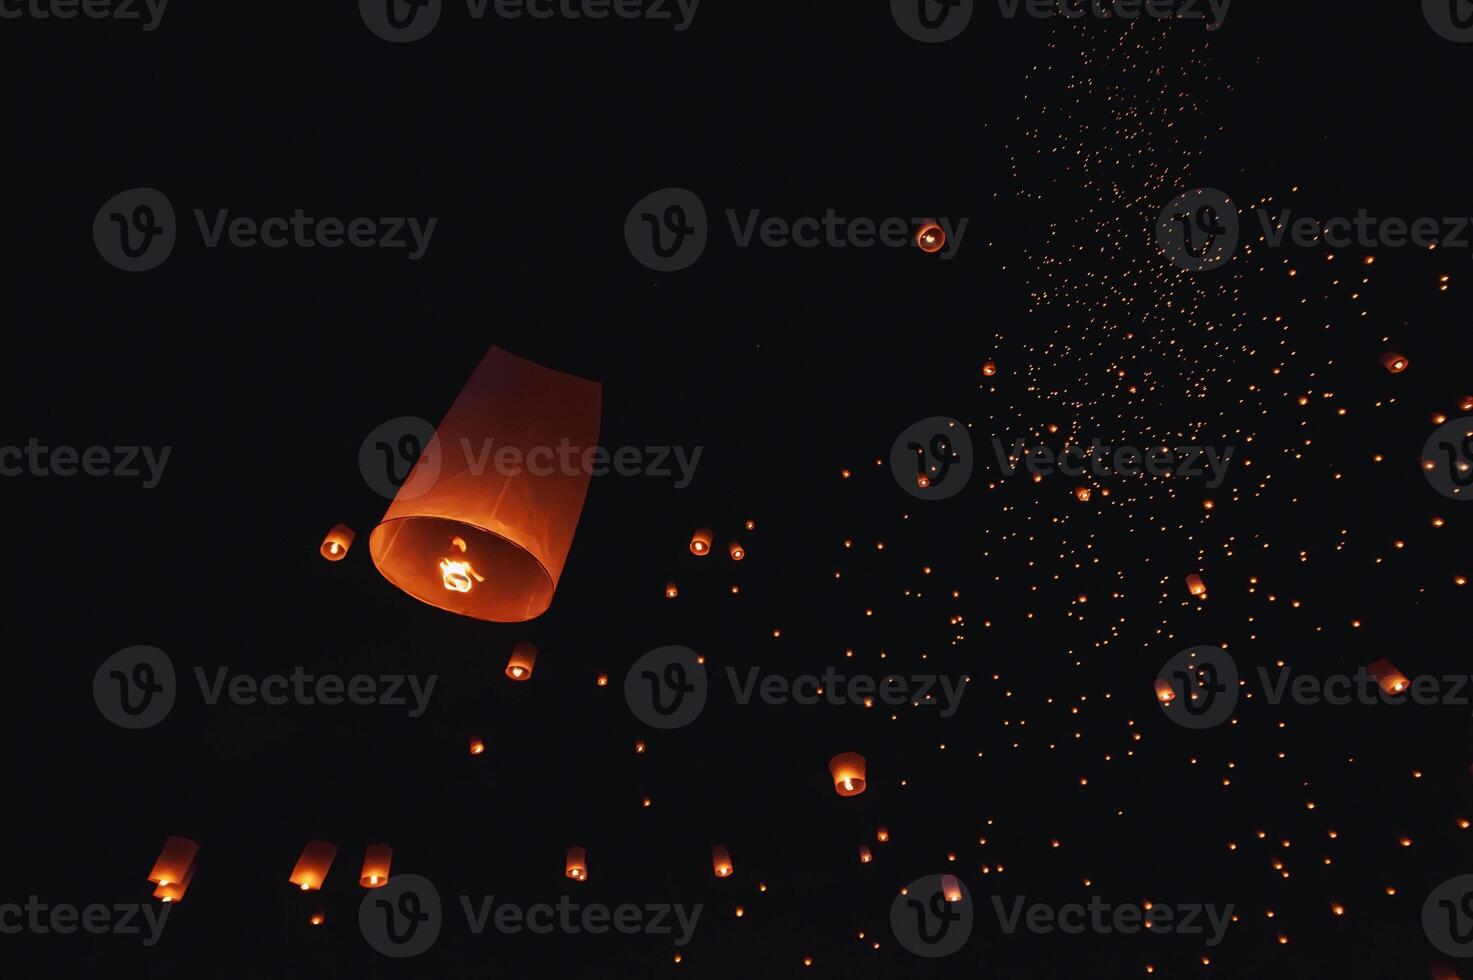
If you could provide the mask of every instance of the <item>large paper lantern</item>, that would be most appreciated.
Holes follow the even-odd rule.
[[[513,680],[524,681],[531,679],[537,655],[537,648],[529,642],[522,641],[516,644],[513,649],[505,671],[506,675]]]
[[[866,784],[866,760],[862,755],[852,752],[835,755],[830,761],[829,766],[836,792],[845,797],[858,795],[864,792]]]
[[[290,883],[297,886],[303,891],[320,890],[337,852],[336,844],[320,841],[309,841],[304,848],[291,874]]]
[[[191,868],[198,850],[199,845],[194,841],[184,837],[172,836],[167,838],[163,848],[149,875],[149,881],[161,886],[181,883]]]
[[[176,903],[182,900],[195,874],[197,863],[191,862],[179,881],[158,884],[153,893],[153,897],[160,899],[164,903]]]
[[[734,869],[728,849],[725,845],[713,845],[712,852],[713,872],[718,877],[727,877],[731,875]]]
[[[587,865],[584,847],[575,845],[567,848],[565,859],[565,873],[568,878],[579,881],[585,881],[587,877]]]
[[[601,385],[555,371],[493,347],[484,357],[441,422],[427,451],[416,463],[369,540],[371,558],[384,577],[410,595],[440,609],[487,621],[518,622],[535,618],[549,607],[572,543],[598,452]]]
[[[388,883],[389,874],[392,858],[392,848],[385,844],[378,844],[367,847],[360,877],[360,885],[366,888],[381,887]]]

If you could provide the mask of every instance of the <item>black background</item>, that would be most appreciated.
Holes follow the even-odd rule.
[[[7,477],[6,901],[145,902],[148,868],[169,833],[201,841],[199,874],[155,949],[118,936],[0,936],[11,975],[267,976],[942,975],[1029,977],[1222,975],[1420,977],[1437,957],[1419,925],[1426,891],[1468,868],[1467,708],[1272,708],[1256,693],[1231,727],[1191,734],[1161,716],[1149,687],[1166,658],[1195,643],[1228,643],[1255,692],[1259,663],[1327,674],[1391,656],[1405,673],[1467,670],[1464,604],[1450,577],[1466,570],[1466,519],[1416,471],[1430,416],[1469,394],[1465,251],[1384,250],[1358,299],[1331,280],[1365,273],[1355,256],[1254,249],[1204,289],[1152,253],[1154,212],[1179,190],[1206,185],[1308,214],[1467,215],[1466,49],[1435,36],[1414,3],[1376,12],[1327,3],[1235,4],[1224,27],[1006,21],[984,4],[961,39],[928,47],[906,38],[883,5],[702,3],[689,32],[650,22],[473,22],[453,3],[429,39],[394,47],[368,33],[352,4],[174,4],[155,33],[113,23],[0,21],[11,165],[4,232],[9,348],[3,442],[174,447],[157,489],[118,479]],[[367,535],[386,507],[358,472],[358,444],[376,424],[402,414],[437,420],[490,345],[604,383],[603,444],[703,447],[696,480],[596,479],[552,610],[527,625],[479,624],[423,606],[387,585],[367,560]],[[673,734],[646,732],[623,705],[618,683],[635,657],[667,642],[701,649],[711,667],[969,674],[962,711],[735,706],[722,685],[700,721]],[[162,647],[180,669],[438,674],[431,709],[208,707],[188,687],[168,721],[143,733],[114,729],[91,702],[91,676],[106,655],[138,642]],[[134,185],[160,188],[179,212],[439,216],[429,252],[204,249],[190,227],[161,269],[129,276],[100,260],[89,227],[103,201]],[[1035,434],[1046,424],[1138,443],[1187,431],[1243,452],[1207,516],[1200,488],[1122,486],[1081,506],[1066,479],[997,481],[988,440]],[[587,900],[706,904],[680,965],[666,937],[469,936],[449,895],[552,901],[570,889]],[[1003,936],[986,896],[1073,902],[1097,893],[1117,902],[1233,902],[1240,917],[1216,950],[1184,936]],[[819,216],[830,206],[843,215],[971,217],[953,261],[901,249],[735,249],[723,210]],[[428,875],[453,908],[435,949],[404,964],[378,957],[358,935],[356,867],[366,843],[393,844],[395,872]],[[911,956],[890,937],[887,910],[899,886],[946,869],[968,882],[980,919],[965,951],[934,964]],[[950,502],[918,502],[877,465],[906,425],[935,414],[970,422],[980,473]],[[712,244],[692,269],[657,276],[631,259],[621,229],[633,202],[665,185],[695,189],[713,218]],[[1141,317],[1084,285],[1076,307],[1032,302],[1041,287],[1116,275],[1133,296],[1202,288],[1202,302]],[[285,880],[307,838],[341,846],[323,894],[302,897]],[[1100,239],[1088,206],[1112,182],[1153,201],[1117,206],[1133,237]],[[873,784],[854,800],[833,794],[825,762],[845,749],[868,755]],[[746,562],[689,556],[689,531],[706,524],[748,546]],[[531,684],[506,681],[505,655],[522,638],[543,650]],[[316,543],[339,520],[360,534],[346,562],[322,562]],[[592,881],[573,887],[560,874],[567,844],[587,846]],[[1118,364],[1157,383],[1152,398],[1131,397],[1111,375]],[[1151,141],[1130,135],[1129,104],[1161,110]],[[708,848],[728,843],[737,874],[713,879]],[[1211,599],[1190,602],[1180,579],[1200,568]],[[1413,361],[1396,377],[1375,364],[1388,345]],[[1090,167],[1068,166],[1069,148],[1092,148]]]

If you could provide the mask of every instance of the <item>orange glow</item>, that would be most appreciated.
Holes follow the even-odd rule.
[[[1090,501],[1092,494],[1091,488],[1084,486],[1080,486],[1075,489],[1075,494],[1078,500],[1082,502]]]
[[[477,366],[370,537],[370,554],[379,572],[395,586],[423,602],[449,612],[487,621],[522,622],[542,614],[550,605],[576,530],[592,473],[586,465],[552,465],[544,459],[561,455],[552,447],[571,446],[582,452],[596,448],[600,422],[601,385],[539,366],[493,346]],[[446,544],[457,540],[456,554],[446,557]],[[474,584],[490,580],[490,588],[474,588]]]
[[[945,246],[946,236],[940,225],[934,222],[927,222],[918,230],[915,239],[917,245],[924,253],[931,254],[939,251]]]
[[[1207,596],[1207,589],[1204,581],[1199,574],[1194,573],[1186,575],[1186,583],[1191,595],[1205,599]]]
[[[164,846],[149,875],[148,880],[160,886],[182,882],[194,862],[199,845],[191,839],[175,836],[166,839]]]
[[[342,560],[346,555],[356,535],[354,531],[346,525],[339,523],[330,529],[325,536],[320,547],[320,554],[327,560],[336,562]]]
[[[574,880],[587,881],[587,867],[584,847],[578,846],[570,846],[566,851],[565,872],[567,877]]]
[[[1409,360],[1402,355],[1394,351],[1387,351],[1380,356],[1380,364],[1389,372],[1395,374],[1403,372],[1409,365]]]
[[[1398,695],[1408,688],[1411,682],[1388,660],[1383,658],[1375,661],[1368,665],[1367,670],[1377,681],[1382,690],[1389,695]]]
[[[994,361],[989,360],[984,363],[982,367],[982,372],[984,376],[991,377],[997,373],[997,367]]]
[[[733,873],[734,869],[727,846],[718,844],[713,846],[712,853],[713,870],[717,877],[728,877]]]
[[[963,897],[960,882],[955,876],[948,874],[942,875],[942,890],[945,901],[954,903],[962,901]]]
[[[867,845],[860,845],[858,850],[859,852],[859,858],[861,863],[870,863],[872,860],[872,853],[870,849]]]
[[[508,662],[505,672],[508,677],[516,681],[528,681],[532,675],[537,654],[537,649],[533,644],[523,641],[515,645]]]
[[[888,828],[884,826],[877,827],[876,836],[876,840],[879,842],[888,842],[890,838]]]
[[[325,921],[325,914],[320,911],[313,913],[309,918],[309,923],[313,926],[321,926]]]
[[[482,755],[485,751],[485,745],[482,739],[478,737],[471,737],[469,741],[469,751],[471,755]]]
[[[1155,690],[1158,700],[1164,704],[1168,704],[1175,700],[1176,694],[1169,681],[1163,678],[1158,678],[1155,682]]]
[[[704,556],[710,553],[713,539],[711,528],[699,528],[693,534],[689,546],[692,553],[698,556]]]
[[[160,899],[163,903],[175,903],[182,900],[192,880],[197,866],[197,862],[191,862],[179,881],[167,883],[159,883],[153,893],[153,897]]]
[[[729,543],[728,549],[731,559],[735,561],[741,561],[745,556],[745,552],[740,543],[734,541]]]
[[[852,752],[838,754],[830,760],[829,767],[837,794],[847,797],[859,795],[864,792],[866,785],[866,760],[862,755]]]
[[[676,583],[670,580],[665,587],[665,597],[668,599],[672,599],[678,597],[679,593],[678,587]]]
[[[381,887],[388,883],[393,849],[387,844],[377,844],[367,847],[360,877],[360,885],[366,888]]]
[[[337,852],[336,844],[313,840],[306,844],[293,870],[289,881],[304,891],[320,890]]]

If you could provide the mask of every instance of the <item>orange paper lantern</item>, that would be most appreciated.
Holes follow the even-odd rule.
[[[672,599],[678,597],[679,593],[678,587],[676,583],[670,580],[665,587],[665,597],[668,599]]]
[[[584,848],[580,846],[571,846],[566,850],[565,871],[567,877],[579,881],[587,881],[587,868]]]
[[[948,874],[943,874],[941,883],[943,895],[946,901],[953,903],[962,901],[963,897],[960,882],[955,876]]]
[[[918,231],[915,238],[917,246],[924,252],[930,254],[940,251],[944,247],[947,237],[940,225],[934,222],[926,222]]]
[[[744,559],[745,555],[744,549],[739,542],[734,541],[729,543],[728,549],[731,559],[735,561],[740,561]]]
[[[339,523],[328,531],[320,547],[321,556],[330,561],[340,561],[345,557],[356,535],[354,531],[346,525]]]
[[[429,448],[417,462],[370,538],[370,556],[384,577],[410,595],[440,609],[487,621],[518,622],[535,618],[549,607],[568,554],[586,496],[600,427],[601,385],[549,369],[493,347],[479,364],[441,422]]]
[[[199,845],[194,841],[184,837],[172,836],[167,838],[163,848],[149,875],[148,880],[158,885],[176,884],[184,880],[194,861]]]
[[[859,857],[861,863],[870,863],[872,860],[872,853],[870,849],[867,845],[859,845]]]
[[[1377,681],[1382,690],[1388,695],[1398,695],[1405,691],[1410,685],[1409,679],[1404,675],[1388,660],[1383,658],[1375,661],[1368,665],[1367,670]]]
[[[296,885],[303,891],[312,891],[320,889],[337,852],[336,844],[319,841],[309,841],[304,848],[291,874],[290,883]]]
[[[1186,583],[1191,595],[1201,598],[1206,598],[1207,592],[1205,583],[1201,576],[1195,573],[1186,575]]]
[[[1164,678],[1158,678],[1155,682],[1155,692],[1158,699],[1161,703],[1166,704],[1170,703],[1175,700],[1176,695],[1174,690],[1169,681]]]
[[[537,654],[537,648],[529,642],[522,641],[514,646],[505,671],[508,677],[517,681],[525,681],[531,678]]]
[[[689,546],[692,553],[698,556],[704,556],[710,553],[713,539],[711,528],[699,528],[693,534]]]
[[[996,363],[990,360],[983,364],[982,369],[984,376],[990,377],[995,375],[997,371]]]
[[[1409,365],[1409,360],[1405,357],[1394,351],[1387,351],[1380,356],[1380,364],[1389,372],[1395,374],[1403,372]]]
[[[717,877],[726,877],[732,875],[734,868],[727,847],[719,844],[713,846],[712,851],[713,870]]]
[[[876,836],[876,840],[879,842],[888,842],[890,838],[888,828],[884,826],[877,827]]]
[[[485,745],[482,739],[478,737],[471,737],[469,741],[469,751],[471,755],[479,755],[484,753],[485,749]]]
[[[852,752],[838,754],[830,760],[829,767],[837,794],[847,797],[858,795],[864,791],[866,786],[866,760],[862,755]]]
[[[393,849],[387,844],[377,844],[367,847],[360,877],[360,885],[366,888],[381,887],[388,883]]]
[[[163,903],[176,903],[182,900],[192,880],[198,863],[192,861],[179,881],[166,884],[158,884],[153,893],[153,897],[160,899]]]

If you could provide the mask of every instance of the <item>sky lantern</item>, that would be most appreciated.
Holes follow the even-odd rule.
[[[520,681],[525,681],[531,678],[537,654],[537,648],[529,642],[523,641],[514,646],[505,671],[507,676],[513,680]]]
[[[699,528],[693,534],[689,546],[693,555],[704,556],[710,553],[712,545],[713,536],[710,528]]]
[[[596,450],[600,427],[601,385],[557,372],[493,346],[478,365],[441,422],[429,447],[415,464],[369,540],[370,555],[383,577],[415,598],[443,610],[486,621],[521,622],[537,617],[549,607],[571,546],[591,478],[590,453]]]
[[[869,863],[873,860],[871,849],[866,845],[859,845],[858,851],[860,862],[865,864]]]
[[[963,901],[963,896],[959,880],[955,875],[943,874],[941,878],[941,883],[943,895],[946,901],[953,903]]]
[[[342,560],[346,555],[356,535],[354,531],[345,524],[340,523],[333,526],[326,534],[320,547],[320,554],[327,560],[336,562]]]
[[[735,561],[741,561],[745,556],[745,550],[739,542],[733,541],[729,543],[728,549],[731,559]]]
[[[587,868],[585,850],[582,846],[568,846],[565,861],[565,873],[568,878],[579,881],[587,881]]]
[[[864,791],[866,786],[866,759],[861,755],[852,751],[834,756],[830,761],[829,767],[837,794],[847,797],[858,795]]]
[[[1195,597],[1203,599],[1207,598],[1207,589],[1204,581],[1200,575],[1196,573],[1191,573],[1186,576],[1186,584],[1191,595]]]
[[[945,246],[946,236],[940,225],[933,221],[927,221],[917,232],[915,239],[917,245],[924,253],[931,254],[939,251]]]
[[[1376,680],[1383,691],[1389,695],[1398,695],[1405,691],[1410,685],[1409,679],[1398,670],[1388,659],[1383,658],[1375,661],[1368,665],[1367,670]]]
[[[876,840],[879,842],[889,842],[890,836],[888,828],[884,826],[879,826],[876,831]]]
[[[1158,678],[1155,682],[1155,692],[1158,699],[1162,704],[1168,704],[1175,700],[1176,694],[1169,680],[1162,678]]]
[[[982,372],[984,376],[991,377],[997,373],[997,367],[994,361],[988,360],[982,365]]]
[[[313,926],[321,926],[325,921],[325,912],[321,910],[313,912],[309,919],[309,924]]]
[[[485,751],[485,746],[484,741],[479,737],[473,736],[469,739],[468,748],[470,754],[474,756],[483,754]]]
[[[182,900],[194,876],[197,866],[197,862],[191,861],[180,880],[157,884],[152,896],[159,899],[165,903],[176,903]]]
[[[320,890],[337,852],[337,846],[331,843],[313,840],[307,843],[294,867],[289,882],[304,891]]]
[[[376,844],[367,847],[360,877],[360,885],[366,888],[381,887],[388,883],[393,848],[385,844]]]
[[[1078,500],[1082,502],[1088,502],[1092,495],[1092,489],[1086,486],[1080,486],[1075,488],[1075,495]]]
[[[179,883],[184,880],[194,861],[199,845],[191,839],[177,836],[172,836],[166,839],[164,846],[149,875],[149,881],[161,886]]]
[[[679,596],[678,584],[673,581],[666,582],[665,591],[665,597],[668,599],[673,599]]]
[[[1382,366],[1390,373],[1398,374],[1406,370],[1409,365],[1409,360],[1404,356],[1394,351],[1387,351],[1381,355],[1379,359]]]
[[[724,844],[713,845],[712,852],[713,871],[717,877],[727,877],[731,875],[734,869],[728,849]]]

